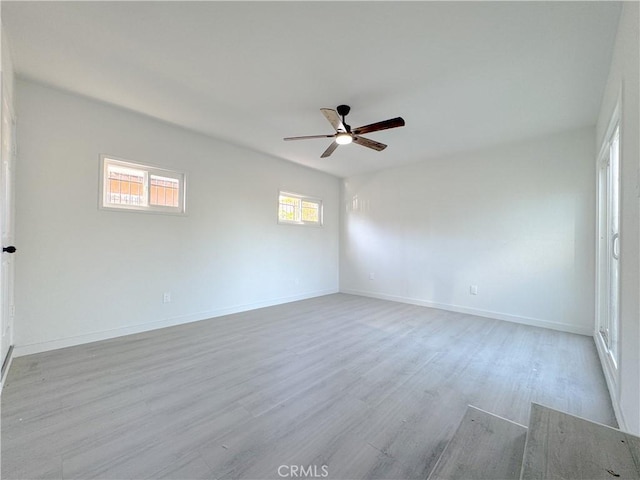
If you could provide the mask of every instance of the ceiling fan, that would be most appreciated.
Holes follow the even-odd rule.
[[[368,139],[360,135],[363,134],[404,126],[405,122],[402,117],[398,117],[351,129],[350,125],[346,124],[345,117],[350,111],[349,105],[339,105],[336,110],[325,108],[320,109],[323,114],[336,131],[336,134],[290,137],[284,138],[285,141],[321,138],[333,138],[334,140],[321,156],[321,158],[325,158],[331,155],[339,145],[345,145],[352,142],[378,151],[385,149],[388,145]]]

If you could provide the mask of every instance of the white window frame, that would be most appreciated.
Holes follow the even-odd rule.
[[[167,169],[152,165],[133,162],[112,156],[102,154],[100,158],[99,204],[99,209],[105,210],[137,212],[176,215],[186,215],[186,173]],[[132,169],[144,172],[144,194],[146,197],[146,205],[115,204],[108,201],[105,183],[107,180],[107,170],[109,166],[115,166],[127,169]],[[159,176],[177,180],[179,184],[178,207],[154,205],[150,205],[150,193],[151,195],[150,182],[151,176]]]
[[[277,216],[279,224],[288,225],[310,226],[321,227],[323,226],[323,202],[321,198],[303,195],[287,191],[280,190],[278,196],[278,203]],[[288,220],[280,218],[280,198],[283,196],[294,198],[300,200],[300,215],[299,220]],[[316,204],[318,207],[318,211],[319,221],[317,222],[304,221],[301,214],[302,202],[308,202]]]

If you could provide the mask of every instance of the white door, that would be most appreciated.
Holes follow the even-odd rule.
[[[14,254],[12,254],[14,237],[14,211],[13,168],[16,154],[15,135],[15,117],[3,89],[2,93],[1,125],[0,134],[1,143],[0,156],[1,161],[0,176],[0,221],[1,239],[3,250],[0,265],[0,306],[1,340],[1,356],[3,367],[10,347],[13,343],[14,291]]]
[[[619,126],[614,127],[605,147],[600,161],[599,184],[599,223],[598,302],[599,332],[613,362],[617,367],[618,357],[618,338],[620,291],[620,159],[619,151],[620,147]]]

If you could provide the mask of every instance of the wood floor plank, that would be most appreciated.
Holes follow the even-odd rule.
[[[426,478],[453,434],[469,403],[518,423],[527,423],[530,402],[536,401],[615,427],[614,417],[592,338],[468,315],[350,295],[336,294],[14,359],[2,395],[2,477],[10,478],[279,478],[276,467],[285,464],[328,466],[328,478]]]
[[[521,479],[528,480],[552,478],[617,479],[640,479],[640,438],[603,425],[540,405],[532,404],[531,415],[524,456]]]
[[[526,427],[520,425],[476,408],[470,405],[458,428],[429,477],[429,480],[482,480],[491,479],[514,480],[519,479],[521,469],[527,431]]]

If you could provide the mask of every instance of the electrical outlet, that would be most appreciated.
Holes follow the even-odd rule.
[[[165,292],[163,295],[163,303],[170,303],[171,301],[171,293],[169,292]]]
[[[369,275],[369,280],[371,281],[375,280],[375,272],[370,272]]]
[[[470,294],[473,295],[478,295],[478,286],[476,285],[471,285],[470,288]]]

